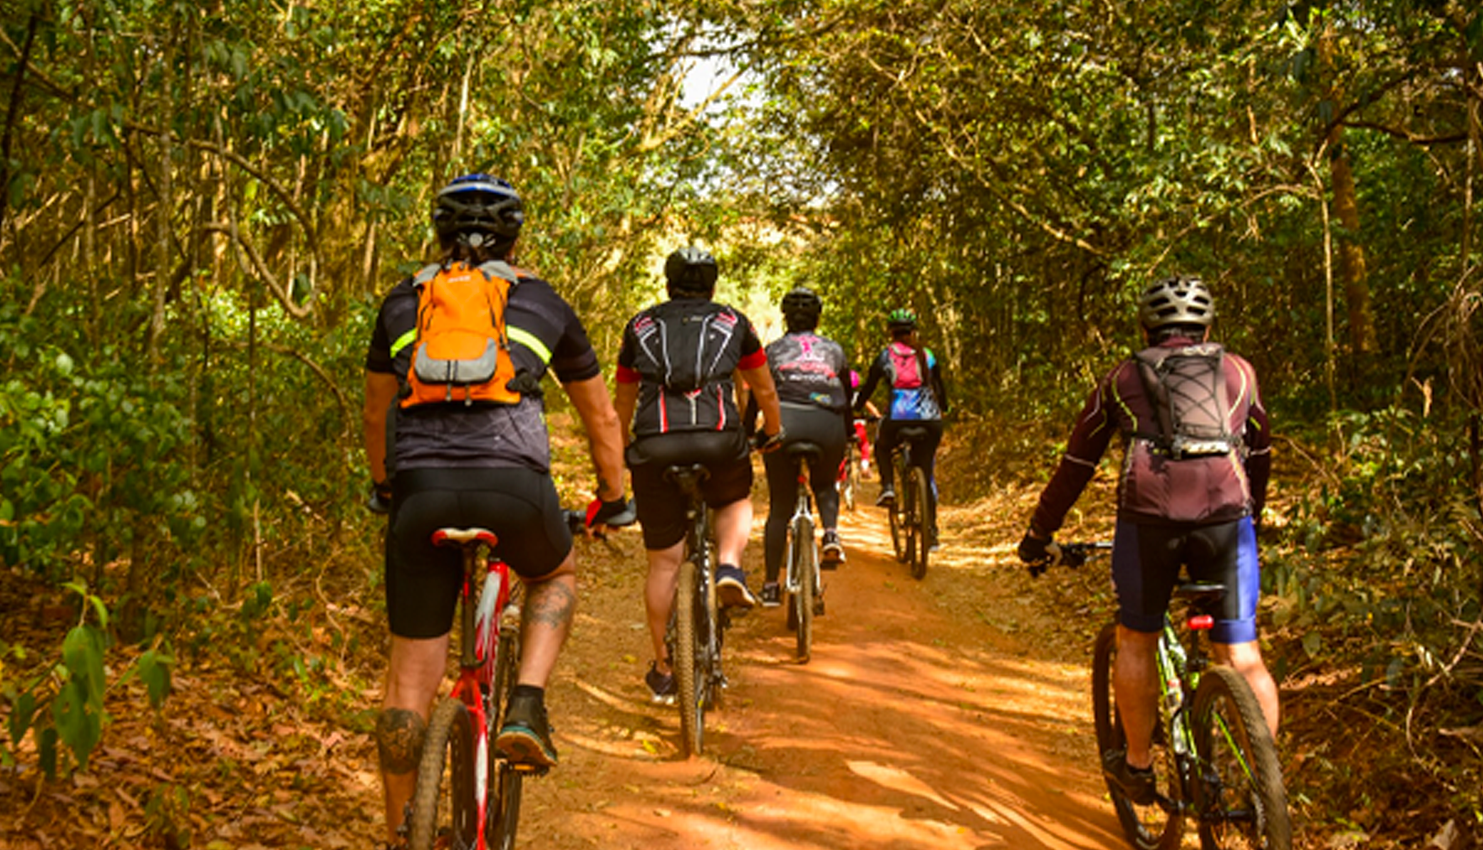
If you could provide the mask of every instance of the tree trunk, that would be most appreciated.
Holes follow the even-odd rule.
[[[1349,336],[1352,354],[1367,355],[1376,352],[1375,325],[1367,272],[1367,262],[1363,247],[1359,240],[1361,222],[1354,179],[1348,155],[1341,138],[1341,130],[1336,128],[1331,137],[1334,149],[1330,162],[1331,185],[1334,199],[1334,212],[1345,233],[1339,244],[1339,263],[1348,310]]]

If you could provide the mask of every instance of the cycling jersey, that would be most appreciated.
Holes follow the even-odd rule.
[[[848,408],[850,397],[843,378],[850,372],[843,349],[837,342],[810,332],[790,332],[766,346],[766,354],[780,401],[811,405],[842,412]]]
[[[863,385],[855,397],[854,408],[861,411],[879,382],[886,379],[891,395],[884,419],[892,420],[939,420],[949,405],[937,358],[929,349],[922,348],[920,354],[901,342],[893,342],[882,350],[871,366]],[[926,375],[903,375],[910,367],[903,367],[901,361],[926,362]]]
[[[388,470],[420,468],[496,468],[523,467],[546,473],[550,467],[549,440],[539,393],[526,393],[516,405],[425,405],[410,409],[394,409],[388,416]],[[600,375],[599,363],[584,328],[570,306],[546,282],[523,271],[519,282],[511,288],[505,317],[514,367],[538,380],[550,369],[563,384]],[[408,277],[396,285],[382,301],[365,362],[366,370],[405,378],[411,359],[419,296]]]
[[[1147,440],[1134,439],[1135,435],[1157,432],[1155,408],[1133,357],[1121,362],[1098,383],[1077,420],[1063,458],[1041,496],[1032,521],[1033,529],[1047,536],[1059,528],[1065,516],[1091,478],[1114,434],[1121,434],[1125,450],[1118,488],[1118,518],[1136,522],[1198,524],[1229,522],[1250,515],[1261,516],[1270,469],[1270,428],[1267,413],[1262,405],[1253,366],[1239,356],[1226,351],[1223,371],[1230,407],[1227,413],[1230,433],[1242,442],[1239,452],[1174,459],[1156,452]],[[1162,342],[1159,347],[1175,348],[1192,345],[1194,340],[1178,337]]]
[[[617,362],[617,382],[640,384],[632,426],[635,438],[681,431],[741,430],[741,419],[736,404],[733,371],[760,367],[767,359],[752,323],[736,309],[701,298],[675,298],[640,312],[626,325]],[[700,381],[700,387],[676,389],[665,384],[669,375],[682,372]],[[675,339],[684,339],[696,347],[684,352],[671,352],[667,343]],[[678,361],[679,357],[699,358],[704,362]],[[691,332],[679,330],[685,325],[698,330]]]

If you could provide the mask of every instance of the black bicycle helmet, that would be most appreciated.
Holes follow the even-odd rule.
[[[1214,300],[1209,290],[1201,280],[1193,276],[1177,275],[1154,283],[1142,292],[1138,301],[1138,316],[1140,323],[1146,330],[1153,331],[1169,325],[1187,325],[1209,327],[1215,318]]]
[[[894,333],[916,329],[918,322],[917,314],[909,308],[896,308],[889,313],[887,323],[889,332]]]
[[[805,330],[812,330],[817,327],[822,310],[822,302],[818,295],[807,287],[798,286],[786,294],[781,301],[781,309],[788,331]]]
[[[665,275],[670,296],[697,296],[708,297],[713,293],[718,275],[718,268],[715,258],[708,252],[698,247],[688,246],[677,249],[670,254],[665,263]]]
[[[456,178],[438,193],[433,205],[431,216],[434,227],[441,242],[446,245],[463,242],[474,247],[489,244],[512,244],[521,231],[524,219],[522,202],[512,185],[505,180],[480,173],[473,173]]]

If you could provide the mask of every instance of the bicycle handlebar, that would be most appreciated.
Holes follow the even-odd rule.
[[[1103,552],[1110,552],[1113,544],[1109,541],[1084,541],[1080,542],[1060,543],[1052,542],[1047,547],[1047,551],[1052,554],[1052,560],[1049,566],[1063,565],[1074,568],[1084,565],[1087,560]]]
[[[1077,568],[1085,564],[1087,560],[1103,552],[1110,552],[1113,544],[1108,541],[1084,541],[1064,543],[1051,542],[1045,547],[1050,559],[1042,563],[1030,565],[1031,577],[1038,577],[1050,568],[1063,565],[1072,568]]]

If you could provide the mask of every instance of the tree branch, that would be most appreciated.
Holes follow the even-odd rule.
[[[228,236],[251,262],[252,267],[267,286],[270,291],[288,313],[295,318],[305,318],[312,314],[312,306],[301,306],[294,304],[290,295],[269,269],[255,247],[243,237],[234,222],[207,222],[200,225],[201,232],[220,233]]]

